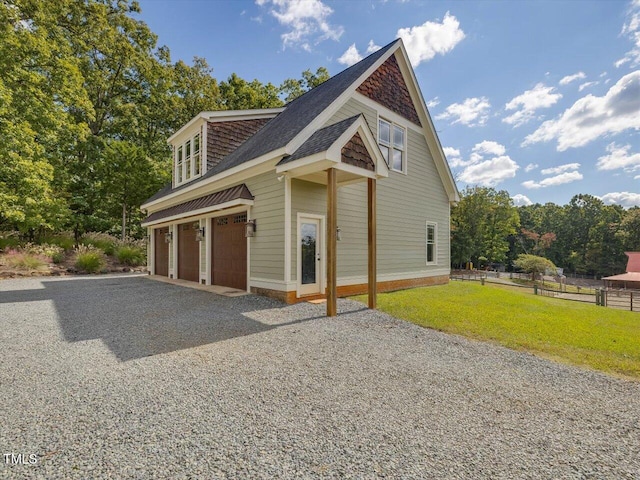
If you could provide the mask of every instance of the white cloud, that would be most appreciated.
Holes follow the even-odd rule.
[[[624,75],[602,98],[590,94],[580,99],[556,119],[546,121],[534,132],[526,137],[521,146],[525,146],[540,142],[546,142],[557,139],[557,150],[560,151],[585,145],[601,136],[615,134],[630,129],[640,130],[640,74],[640,70]]]
[[[457,149],[458,156],[455,166],[465,167],[459,176],[459,179],[469,184],[476,184],[488,186],[495,186],[503,181],[514,177],[519,166],[506,153],[505,147],[497,142],[486,140],[477,144],[473,147],[469,160],[463,161]],[[490,156],[486,160],[485,156]]]
[[[586,82],[581,84],[578,89],[579,91],[580,92],[589,87],[597,85],[601,82],[598,81],[589,81],[591,82]]]
[[[506,152],[506,148],[502,145],[494,141],[490,141],[484,140],[473,147],[472,151],[479,154],[489,154],[497,156],[504,155]]]
[[[612,143],[608,145],[606,149],[609,154],[601,157],[599,157],[597,165],[598,170],[608,170],[623,169],[627,172],[631,172],[640,169],[640,153],[630,153],[631,145],[625,145],[623,146]]]
[[[344,32],[343,26],[333,26],[328,21],[329,16],[333,13],[332,9],[320,0],[256,0],[256,4],[260,6],[270,5],[270,12],[288,31],[281,35],[284,48],[297,46],[310,51],[310,41],[317,43],[327,39],[338,40]]]
[[[548,87],[539,82],[533,89],[526,91],[520,95],[515,97],[505,105],[505,110],[518,110],[508,117],[503,118],[503,122],[513,125],[517,127],[526,123],[533,118],[535,110],[542,108],[547,108],[555,104],[563,96],[558,93],[554,93],[555,87]]]
[[[512,160],[508,155],[497,157],[467,166],[460,176],[461,180],[469,184],[477,184],[492,187],[506,180],[515,176],[518,166],[516,162]]]
[[[345,65],[350,66],[358,62],[364,58],[360,53],[356,46],[354,42],[337,60],[340,63]],[[381,48],[381,47],[377,45],[371,40],[370,40],[366,51],[367,55],[373,53]]]
[[[428,21],[421,25],[407,28],[402,28],[397,31],[397,37],[402,38],[412,65],[416,68],[420,63],[431,60],[437,54],[443,55],[449,52],[461,41],[465,38],[465,34],[460,27],[460,22],[447,11],[441,23]]]
[[[338,63],[344,64],[345,65],[350,66],[358,62],[363,58],[358,51],[354,43],[337,59]]]
[[[571,172],[567,172],[551,177],[546,178],[539,182],[531,181],[526,181],[521,184],[526,188],[531,189],[537,189],[551,186],[555,186],[572,182],[583,179],[583,175],[577,171],[573,171]]]
[[[533,202],[526,196],[522,194],[517,194],[512,197],[515,206],[528,206],[533,204]]]
[[[621,35],[625,36],[632,41],[633,45],[632,49],[627,52],[624,57],[618,60],[614,63],[615,67],[618,68],[627,63],[632,67],[640,65],[640,0],[635,0],[631,2],[626,21],[622,28]]]
[[[452,120],[451,124],[460,123],[469,126],[475,126],[484,125],[488,118],[488,111],[490,108],[490,103],[486,97],[465,99],[463,103],[455,103],[448,106],[444,112],[434,118],[439,119]]]
[[[525,168],[525,172],[527,172],[527,173],[536,169],[540,166],[539,165],[534,163],[529,163]]]
[[[439,97],[437,96],[432,99],[428,101],[427,102],[426,104],[429,109],[432,108],[433,108],[440,104]]]
[[[367,48],[366,53],[369,54],[373,53],[379,50],[380,50],[381,46],[375,44],[373,40],[370,40]]]
[[[541,170],[541,175],[552,175],[562,173],[566,171],[575,170],[579,169],[581,163],[571,163]]]
[[[452,168],[463,166],[468,162],[463,162],[461,155],[460,150],[452,147],[444,147],[443,150],[450,166]]]
[[[601,199],[605,204],[616,204],[628,208],[635,206],[640,206],[640,193],[622,192],[611,192],[613,193],[608,193],[602,196]]]
[[[586,76],[584,72],[580,71],[575,74],[566,76],[562,78],[559,82],[560,85],[566,85],[576,80],[578,80],[586,78]]]

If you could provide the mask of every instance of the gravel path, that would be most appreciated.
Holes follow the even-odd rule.
[[[324,317],[324,305],[302,304],[284,307],[275,301],[255,296],[228,298],[136,277],[75,277],[0,281],[0,396],[0,454],[4,455],[0,478],[141,478],[417,478],[555,478],[640,478],[640,384],[550,362],[534,356],[417,327],[343,299],[339,304],[340,315],[333,319]],[[29,454],[35,454],[36,464],[29,465]],[[10,464],[20,458],[27,464]]]

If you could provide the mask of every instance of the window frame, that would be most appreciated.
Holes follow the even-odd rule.
[[[174,147],[174,157],[175,187],[187,183],[201,176],[202,176],[203,140],[201,131],[197,131],[182,142]],[[197,145],[197,151],[195,148]]]
[[[407,148],[407,128],[399,123],[389,120],[385,116],[378,115],[377,132],[377,140],[380,148],[387,148],[389,153],[387,159],[386,159],[389,170],[394,172],[407,174],[407,165],[408,161]],[[381,121],[389,125],[389,139],[388,141],[381,138]],[[401,170],[394,167],[394,154],[395,150],[401,152]],[[403,144],[400,146],[395,143],[394,138],[396,128],[402,132],[403,140]]]
[[[437,223],[430,221],[426,221],[426,226],[425,231],[426,235],[425,240],[425,257],[426,265],[437,265],[438,255]],[[433,260],[429,262],[429,246],[432,245],[433,255]],[[429,231],[430,227],[433,228],[433,240],[431,243],[429,240]]]

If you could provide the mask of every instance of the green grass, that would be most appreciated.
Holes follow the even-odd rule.
[[[447,285],[413,289],[378,295],[378,309],[422,326],[481,340],[496,342],[510,348],[527,351],[568,363],[584,366],[611,373],[640,379],[640,314],[575,302],[544,297],[488,284],[484,286],[470,282],[453,282]],[[366,302],[366,295],[355,298]]]

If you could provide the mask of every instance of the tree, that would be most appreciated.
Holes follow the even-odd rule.
[[[302,79],[294,79],[290,78],[285,80],[280,86],[280,93],[286,97],[284,99],[285,103],[289,103],[309,90],[316,87],[330,78],[328,70],[324,67],[319,67],[314,74],[308,69],[302,72]]]
[[[640,207],[634,207],[627,211],[619,226],[619,230],[616,234],[622,245],[623,250],[628,251],[640,251]]]
[[[85,127],[74,122],[66,106],[73,104],[85,106],[89,103],[82,85],[78,62],[73,57],[71,48],[56,18],[72,6],[69,1],[48,2],[34,0],[4,2],[0,3],[0,112],[0,228],[17,228],[32,237],[40,230],[60,228],[68,214],[64,197],[55,192],[55,169],[76,139],[82,139],[86,134]]]
[[[451,210],[452,250],[452,260],[454,264],[461,265],[469,261],[476,263],[484,256],[489,263],[505,261],[509,246],[509,236],[516,234],[519,223],[518,210],[514,207],[508,192],[485,187],[472,187],[462,192],[461,201]]]
[[[532,280],[535,281],[538,275],[542,274],[547,270],[555,270],[556,268],[553,262],[543,257],[527,254],[520,254],[513,263],[515,267],[527,273],[532,273]]]
[[[278,95],[280,90],[271,83],[263,84],[256,79],[250,82],[248,82],[234,73],[225,82],[220,83],[221,100],[223,107],[230,110],[236,110],[258,108],[268,108],[281,107],[283,104]]]

